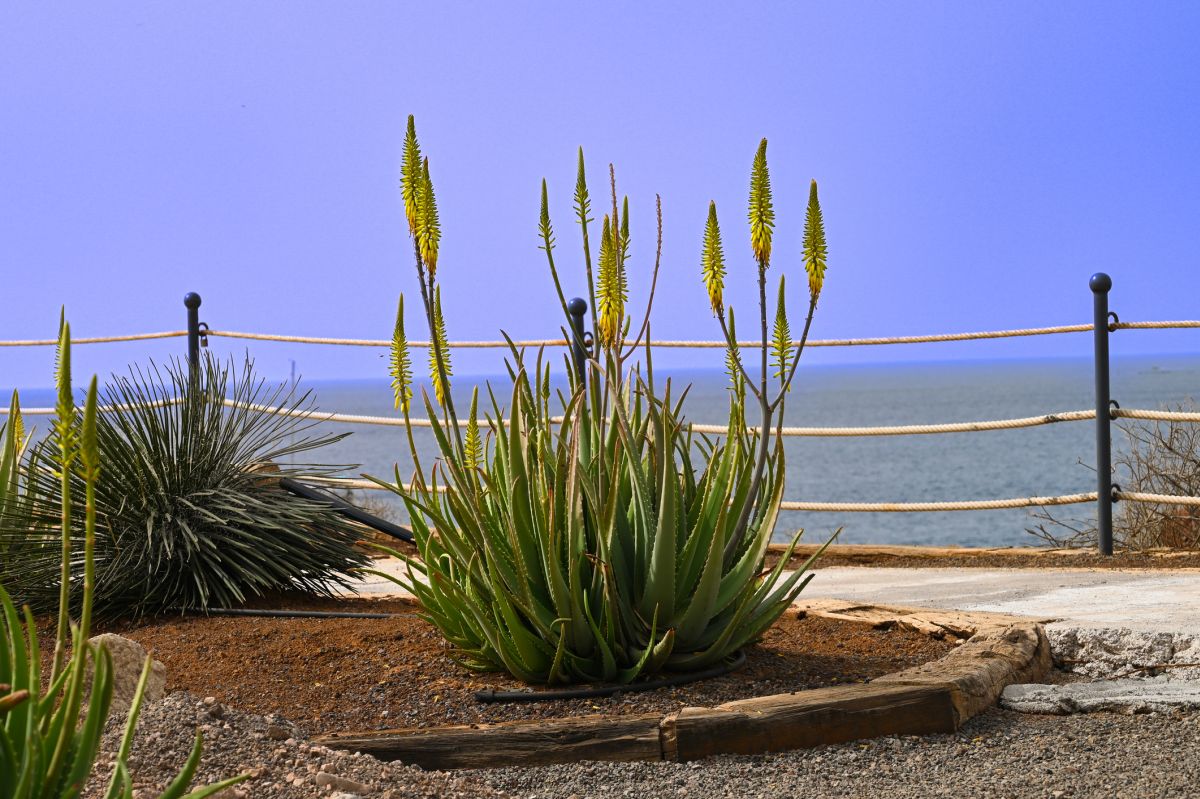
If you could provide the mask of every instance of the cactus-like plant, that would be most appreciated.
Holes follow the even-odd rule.
[[[96,489],[96,504],[106,530],[97,545],[96,562],[100,580],[95,593],[96,612],[108,617],[234,606],[255,595],[293,589],[327,596],[335,586],[349,584],[349,571],[369,561],[355,546],[360,530],[326,504],[293,496],[257,469],[274,461],[278,476],[301,477],[334,473],[336,468],[286,461],[341,437],[312,434],[311,402],[286,385],[267,386],[247,361],[240,371],[207,356],[193,370],[177,361],[165,368],[133,369],[101,390],[103,405],[97,417],[97,441],[110,474]],[[59,530],[73,527],[56,509],[85,488],[80,470],[52,468],[62,458],[74,463],[73,443],[79,436],[79,421],[64,413],[50,438],[32,448],[26,479],[30,497],[27,517],[0,517],[0,542],[12,555],[0,564],[0,575],[14,595],[41,608],[67,599],[60,586],[78,578],[79,563],[63,573],[58,551]],[[275,415],[262,408],[284,406],[290,415]],[[60,372],[70,366],[65,355],[60,361]],[[72,399],[60,397],[60,410]]]
[[[649,297],[640,323],[629,314],[627,269],[630,256],[628,199],[618,205],[615,178],[610,166],[611,212],[602,215],[597,277],[593,280],[589,231],[591,204],[581,150],[574,200],[597,339],[582,380],[571,369],[571,387],[552,408],[550,376],[542,351],[531,357],[511,345],[510,384],[502,393],[487,386],[486,441],[480,444],[476,402],[473,398],[464,444],[448,390],[448,369],[437,368],[443,389],[424,401],[442,457],[428,479],[419,469],[410,485],[397,474],[393,486],[410,511],[420,558],[405,557],[410,571],[398,581],[418,596],[428,619],[442,631],[462,664],[477,670],[503,669],[529,682],[630,681],[659,670],[697,670],[720,662],[773,624],[811,577],[804,570],[785,572],[791,549],[773,569],[763,570],[781,501],[785,471],[781,441],[769,434],[771,415],[759,432],[745,426],[745,388],[765,397],[768,344],[763,300],[762,380],[750,382],[732,338],[728,349],[734,384],[727,435],[715,440],[692,434],[683,413],[683,393],[656,383],[650,354],[637,368],[627,365],[650,335],[650,315],[661,258],[661,202]],[[754,160],[750,214],[754,257],[762,274],[769,262],[773,219],[764,142]],[[711,204],[701,261],[712,310],[732,336],[732,308],[726,321],[722,285],[726,271],[715,207]],[[438,306],[439,287],[418,241],[423,220],[412,225],[417,272],[437,366],[444,343]],[[799,349],[793,352],[780,286],[775,347],[781,394],[790,383]],[[537,231],[565,317],[568,306],[554,257],[555,239],[544,180]],[[429,189],[406,172],[402,180],[405,198]],[[394,352],[393,363],[407,363],[407,355]]]
[[[113,662],[106,648],[88,643],[95,586],[96,487],[101,475],[100,451],[97,442],[97,383],[93,377],[81,415],[71,395],[69,362],[70,330],[65,321],[61,326],[58,356],[59,400],[53,434],[59,439],[57,468],[65,474],[79,474],[85,498],[83,572],[81,583],[80,612],[77,622],[70,621],[68,601],[61,605],[52,666],[48,677],[43,677],[41,653],[34,616],[27,606],[21,615],[4,588],[0,585],[0,795],[8,799],[72,799],[79,796],[93,770],[113,694]],[[126,722],[125,731],[105,797],[109,799],[133,799],[133,784],[127,764],[151,662],[148,656]],[[187,792],[201,759],[202,739],[198,732],[191,753],[178,776],[158,799],[204,799],[248,778],[247,774]],[[71,573],[73,500],[69,492],[61,494],[63,570]],[[89,670],[91,674],[90,697],[85,700]],[[68,582],[63,593],[69,598],[73,586]]]

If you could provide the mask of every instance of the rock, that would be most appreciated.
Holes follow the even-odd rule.
[[[1062,628],[1050,627],[1047,632],[1054,656],[1066,670],[1096,678],[1110,678],[1135,674],[1153,677],[1158,670],[1180,679],[1200,679],[1200,640],[1200,636],[1184,633],[1135,631],[1125,628]]]
[[[285,740],[291,737],[291,731],[285,727],[275,724],[271,724],[267,726],[266,734],[269,739],[277,741]]]
[[[1003,708],[1020,712],[1061,715],[1107,711],[1130,714],[1200,709],[1200,683],[1193,681],[1170,680],[1166,678],[1150,679],[1126,679],[1057,685],[1025,684],[1011,685],[1004,689],[999,702]]]
[[[105,633],[89,638],[89,643],[95,646],[103,646],[108,650],[113,662],[113,689],[112,712],[119,713],[127,711],[132,703],[148,652],[139,643],[115,634]],[[152,663],[143,698],[143,704],[157,702],[164,696],[166,680],[166,667],[156,659]]]
[[[350,779],[326,772],[321,772],[316,775],[315,780],[317,786],[323,788],[327,787],[334,791],[355,794],[368,794],[372,789],[368,786]]]

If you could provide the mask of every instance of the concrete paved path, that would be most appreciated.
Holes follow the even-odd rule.
[[[802,596],[806,598],[833,598],[889,605],[1000,612],[1054,620],[1048,627],[1075,627],[1126,628],[1149,632],[1167,631],[1200,635],[1200,570],[1145,571],[941,568],[830,567],[818,570]],[[357,586],[357,594],[375,595],[403,593],[393,583],[371,576]],[[383,560],[374,565],[382,571],[399,573],[399,561]]]
[[[892,605],[1000,612],[1055,620],[1049,627],[1123,627],[1144,631],[1168,631],[1200,634],[1200,571],[1149,571],[935,568],[910,569],[891,568],[833,567],[818,570],[803,595],[807,598],[832,598]]]

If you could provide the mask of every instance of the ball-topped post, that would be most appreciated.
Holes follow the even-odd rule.
[[[1100,272],[1090,276],[1089,286],[1094,296],[1094,363],[1096,408],[1097,484],[1097,512],[1098,548],[1101,555],[1113,555],[1112,520],[1112,507],[1115,501],[1113,493],[1111,458],[1111,405],[1109,363],[1109,292],[1112,286],[1112,279],[1106,273]]]
[[[187,311],[188,364],[190,372],[195,376],[199,363],[200,335],[199,309],[202,303],[200,295],[194,292],[188,292],[183,299]]]
[[[586,371],[587,349],[585,344],[584,317],[588,309],[587,301],[577,297],[570,300],[567,304],[567,310],[570,315],[570,324],[572,336],[571,347],[572,359],[577,379],[584,385],[586,378]]]

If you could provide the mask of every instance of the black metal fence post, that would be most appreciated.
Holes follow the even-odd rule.
[[[567,309],[571,316],[572,341],[571,346],[572,359],[577,377],[581,385],[586,384],[586,370],[587,352],[585,344],[584,317],[588,307],[586,301],[579,297],[571,299],[568,303]]]
[[[190,292],[184,296],[184,303],[187,309],[188,364],[190,373],[195,376],[199,365],[200,336],[199,308],[202,302],[200,295],[194,292]]]
[[[1109,292],[1112,286],[1112,279],[1106,273],[1096,273],[1090,279],[1089,284],[1094,296],[1094,361],[1096,408],[1097,479],[1098,547],[1101,555],[1113,555],[1112,518],[1113,494],[1111,460],[1111,408],[1109,362]]]

